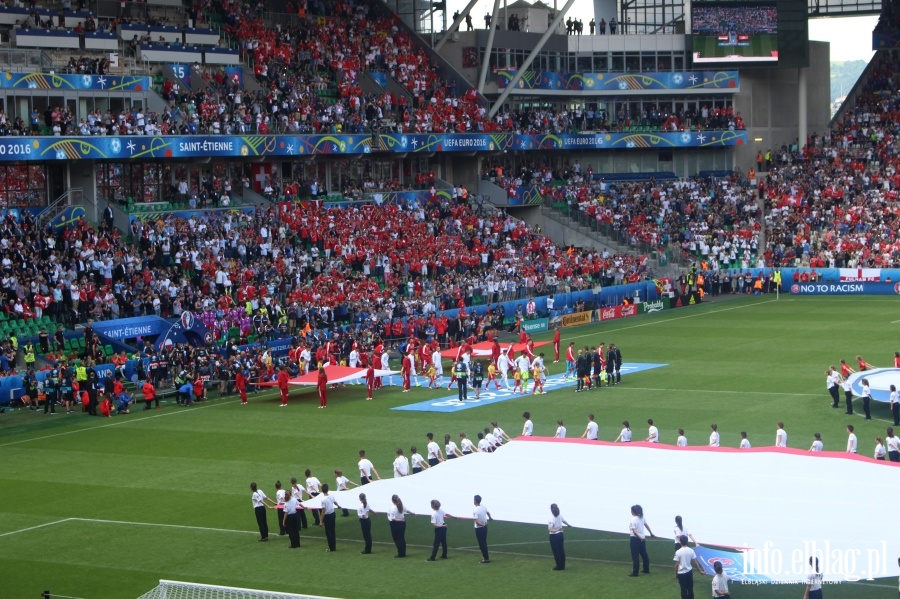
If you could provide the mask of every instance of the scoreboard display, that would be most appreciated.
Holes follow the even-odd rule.
[[[770,67],[799,68],[808,66],[808,26],[805,0],[773,0],[758,2],[743,0],[699,0],[691,3],[690,14],[691,21],[690,52],[693,64],[702,68]]]

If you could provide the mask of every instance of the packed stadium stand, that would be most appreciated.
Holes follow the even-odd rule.
[[[403,321],[427,331],[442,310],[463,310],[455,331],[460,336],[518,322],[496,312],[501,302],[527,302],[531,297],[598,289],[702,271],[737,279],[757,267],[895,266],[900,260],[895,136],[898,62],[892,51],[880,52],[832,122],[819,92],[827,86],[827,45],[809,42],[805,69],[694,69],[687,37],[670,28],[578,36],[545,30],[546,7],[516,2],[523,27],[458,31],[427,30],[422,19],[378,0],[298,1],[249,4],[206,1],[78,4],[50,2],[0,7],[0,88],[0,188],[4,310],[0,315],[0,334],[39,342],[45,368],[64,358],[104,360],[137,344],[81,343],[84,323],[128,317],[196,315],[211,331],[204,343],[223,347],[303,333],[313,342],[339,326],[375,336]],[[7,368],[23,366],[8,343]]]

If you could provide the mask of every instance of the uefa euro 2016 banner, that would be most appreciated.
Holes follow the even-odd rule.
[[[641,73],[576,73],[533,71],[526,71],[522,78],[516,85],[515,90],[578,91],[620,93],[624,91],[663,90],[710,90],[739,92],[740,84],[738,71],[645,72]],[[499,89],[505,89],[515,76],[517,70],[497,70]]]
[[[747,143],[747,131],[706,131],[702,132],[607,133],[548,135],[529,135],[509,133],[438,134],[383,134],[373,135],[332,134],[320,135],[175,136],[18,137],[0,139],[0,161],[101,160],[137,160],[183,158],[291,157],[322,155],[357,155],[377,152],[405,154],[412,153],[522,151],[656,149],[741,146]]]
[[[83,90],[113,92],[143,92],[151,89],[152,83],[150,76],[77,75],[48,73],[20,73],[4,72],[0,78],[0,88],[5,89],[75,90]]]

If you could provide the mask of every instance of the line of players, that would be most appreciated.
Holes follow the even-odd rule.
[[[574,376],[577,380],[576,393],[602,387],[604,383],[608,386],[620,384],[621,380],[622,354],[618,347],[612,342],[604,352],[605,343],[601,342],[598,347],[590,347],[586,346],[575,353],[575,343],[571,341],[566,352],[566,371],[564,377]]]
[[[853,400],[854,394],[849,379],[850,375],[857,372],[845,360],[841,358],[839,371],[833,366],[829,366],[825,372],[826,380],[826,387],[832,397],[832,408],[838,408],[840,400],[839,387],[844,390],[846,414],[853,415]],[[890,385],[890,408],[895,426],[900,426],[900,394],[897,390],[896,385]],[[870,403],[872,398],[868,379],[864,378],[861,381],[861,397],[863,401],[863,408],[866,420],[871,420]],[[858,354],[856,359],[860,373],[877,368],[869,363]],[[894,368],[900,368],[900,352],[895,352],[893,360]]]
[[[534,341],[525,333],[519,338],[525,346],[517,358],[510,357],[508,348],[501,348],[498,338],[494,338],[489,361],[473,359],[473,346],[477,339],[470,338],[456,348],[447,389],[451,389],[454,383],[463,391],[462,400],[468,399],[468,382],[470,381],[478,399],[482,385],[489,388],[492,382],[496,388],[528,393],[528,380],[534,379],[533,393],[544,393],[543,382],[548,374],[544,354],[535,354]],[[399,386],[407,393],[413,387],[422,387],[421,374],[426,388],[438,389],[444,386],[444,372],[443,361],[448,351],[442,353],[437,339],[426,341],[412,338],[399,346],[401,357]],[[314,358],[318,363],[368,369],[363,380],[368,388],[367,400],[372,400],[374,391],[383,386],[396,385],[393,375],[375,376],[375,369],[391,370],[390,353],[382,341],[377,340],[370,351],[360,351],[357,342],[353,343],[346,357],[340,356],[341,348],[337,342],[328,341],[320,346]],[[312,357],[309,348],[297,343],[289,352],[289,360],[298,366],[300,375],[307,374]],[[554,343],[556,362],[559,358],[559,333],[557,329]],[[458,385],[464,376],[466,385]],[[514,384],[510,388],[510,377]],[[363,384],[358,381],[350,384]]]

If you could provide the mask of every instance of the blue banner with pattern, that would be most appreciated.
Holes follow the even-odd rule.
[[[739,91],[739,71],[644,72],[640,73],[573,73],[538,71],[526,71],[522,78],[515,86],[515,90],[583,91],[619,93],[627,91],[670,90],[709,90],[735,92]],[[505,89],[516,75],[517,70],[497,70],[499,89]]]
[[[522,151],[572,150],[656,149],[741,146],[747,143],[747,131],[703,131],[699,132],[648,132],[528,135],[508,133],[440,134],[383,134],[374,136],[338,134],[316,135],[194,136],[34,137],[0,138],[0,161],[105,160],[139,160],[181,158],[188,159],[210,157],[232,158],[249,157],[288,157],[322,155],[356,155],[374,152],[395,153],[419,153],[517,150]]]
[[[0,88],[7,89],[25,89],[58,90],[122,91],[142,92],[151,89],[152,81],[149,76],[133,76],[58,74],[36,73],[20,73],[4,72],[0,79]]]

